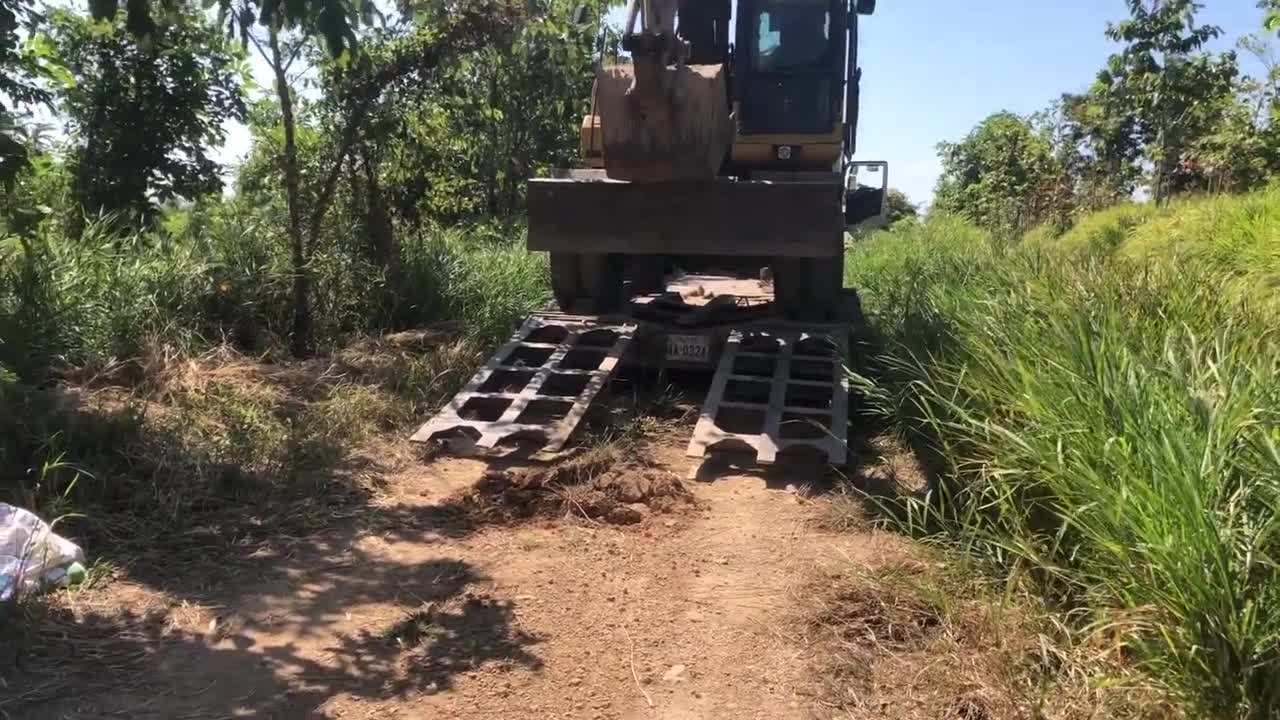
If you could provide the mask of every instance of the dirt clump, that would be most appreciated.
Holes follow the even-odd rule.
[[[489,470],[463,495],[462,504],[485,519],[492,521],[516,521],[538,517],[576,516],[617,525],[641,524],[650,514],[669,514],[695,505],[694,496],[674,474],[660,469],[625,463],[596,473],[580,473],[562,466]]]
[[[605,516],[605,520],[610,523],[616,525],[626,525],[637,524],[643,521],[647,515],[646,506],[642,504],[637,503],[628,505],[615,505]]]

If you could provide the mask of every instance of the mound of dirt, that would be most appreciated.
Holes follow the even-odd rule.
[[[625,463],[585,477],[580,468],[561,466],[487,471],[463,497],[464,504],[487,519],[512,521],[530,518],[575,515],[619,525],[639,524],[651,513],[671,513],[696,505],[693,495],[675,475],[664,470]]]

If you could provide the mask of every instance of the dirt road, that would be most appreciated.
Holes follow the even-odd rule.
[[[476,524],[446,509],[450,500],[484,474],[486,463],[471,459],[442,458],[410,467],[388,478],[373,508],[337,523],[328,533],[254,550],[240,574],[213,574],[202,592],[185,595],[119,581],[103,597],[86,593],[84,614],[107,603],[130,612],[112,620],[113,660],[121,638],[137,638],[128,673],[88,696],[41,704],[31,717],[280,718],[823,718],[813,646],[806,640],[807,599],[826,573],[848,563],[875,564],[893,553],[890,535],[826,532],[815,523],[824,502],[742,474],[689,484],[697,504],[622,527],[570,516],[496,525]],[[652,461],[680,473],[689,466],[675,438],[651,446]]]

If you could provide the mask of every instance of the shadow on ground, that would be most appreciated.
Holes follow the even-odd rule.
[[[542,663],[530,648],[539,640],[514,624],[514,604],[477,593],[474,588],[486,581],[465,562],[442,558],[416,564],[370,563],[369,558],[354,558],[362,564],[339,576],[337,568],[319,568],[295,589],[303,599],[300,610],[289,615],[297,624],[238,625],[235,618],[218,618],[197,632],[174,625],[171,611],[95,610],[91,602],[60,602],[46,607],[28,649],[1,677],[7,692],[0,696],[0,714],[16,718],[213,718],[247,716],[291,718],[313,717],[316,709],[335,696],[381,699],[448,690],[458,675],[489,662],[538,670]],[[304,650],[298,645],[323,624],[341,625],[342,616],[375,602],[395,602],[402,609],[375,632],[338,633],[319,648]],[[275,631],[288,631],[295,640],[273,644],[269,637]],[[270,619],[270,612],[259,606],[253,616]],[[258,642],[244,631],[257,629]]]
[[[927,531],[920,521],[933,522],[942,496],[955,490],[949,485],[947,460],[939,449],[942,445],[934,429],[913,416],[911,403],[902,391],[912,380],[901,371],[899,362],[889,359],[887,339],[870,323],[857,332],[851,355],[846,360],[846,369],[852,372],[850,396],[849,463],[841,471],[840,484],[860,496],[866,516],[901,525],[906,523]]]
[[[462,560],[432,556],[429,546],[413,560],[362,553],[355,541],[372,530],[395,526],[404,537],[466,537],[478,527],[452,507],[377,506],[378,485],[396,463],[415,462],[403,445],[360,450],[360,439],[398,430],[380,425],[414,413],[460,371],[443,378],[432,363],[450,366],[446,358],[408,367],[360,369],[345,361],[314,361],[277,366],[238,360],[197,370],[164,388],[88,382],[80,386],[0,384],[0,499],[33,509],[47,518],[76,513],[58,526],[102,564],[90,574],[114,578],[110,591],[85,589],[0,618],[0,718],[135,718],[310,717],[314,708],[334,695],[373,698],[447,690],[458,673],[492,662],[537,669],[536,638],[513,626],[514,604],[482,594],[485,579]],[[434,383],[399,405],[419,375]],[[347,387],[362,404],[345,402]]]

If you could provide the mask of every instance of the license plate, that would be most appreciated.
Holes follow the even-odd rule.
[[[710,361],[710,337],[703,335],[679,334],[672,334],[667,336],[667,350],[666,354],[667,360],[673,361],[705,363]]]

